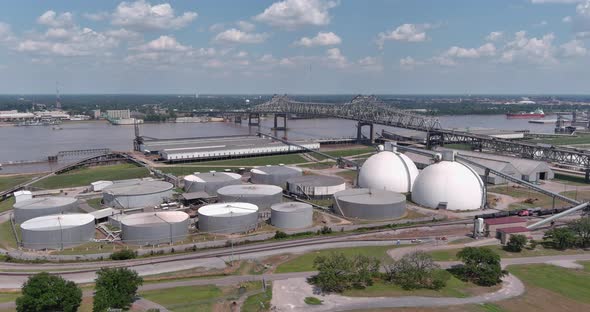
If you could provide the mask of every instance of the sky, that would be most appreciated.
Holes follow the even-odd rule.
[[[277,93],[358,94],[590,94],[590,0],[333,0],[185,1],[159,0],[115,1],[16,0],[5,1],[0,16],[0,94],[55,93],[56,83],[63,94],[99,93],[234,94]]]

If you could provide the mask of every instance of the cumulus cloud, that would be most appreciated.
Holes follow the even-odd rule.
[[[254,24],[246,21],[239,21],[235,23],[238,27],[240,29],[243,31],[250,32],[254,31],[256,27]]]
[[[13,38],[11,27],[9,24],[2,22],[0,22],[0,42],[12,40]]]
[[[121,2],[112,14],[112,24],[119,26],[126,27],[138,30],[155,30],[178,29],[185,27],[197,18],[198,13],[190,11],[185,12],[180,15],[176,15],[175,11],[169,3],[165,3],[153,5],[144,0],[139,0],[134,2]]]
[[[513,40],[507,43],[501,56],[501,61],[509,63],[518,60],[537,63],[555,63],[556,61],[554,56],[555,50],[553,43],[555,36],[551,33],[545,35],[540,38],[533,37],[529,38],[524,30],[515,33]]]
[[[503,34],[502,32],[498,31],[493,31],[488,34],[488,36],[486,36],[486,40],[491,41],[496,41],[502,38]]]
[[[264,33],[250,33],[239,30],[235,28],[231,28],[220,33],[215,36],[214,41],[220,43],[236,43],[241,44],[239,43],[251,44],[262,43],[268,38],[268,34]]]
[[[560,48],[563,55],[563,56],[568,57],[577,57],[586,56],[587,54],[587,50],[584,46],[583,42],[579,40],[572,40],[568,42],[561,45]]]
[[[329,24],[331,20],[329,10],[337,6],[339,3],[338,1],[318,0],[285,0],[283,1],[275,2],[261,13],[254,17],[255,20],[274,26],[283,28],[292,29],[302,26],[310,25],[313,26],[320,26]]]
[[[423,63],[423,62],[415,60],[414,58],[410,56],[403,57],[405,58],[400,59],[399,63],[402,68],[411,69],[418,65],[422,65]]]
[[[132,49],[135,49],[141,51],[173,51],[177,52],[186,51],[190,49],[190,48],[179,43],[174,37],[166,36],[160,36],[160,37],[145,44]]]
[[[111,16],[110,15],[108,12],[100,11],[102,12],[92,13],[84,13],[83,16],[85,18],[92,21],[102,21],[107,19]]]
[[[377,44],[381,50],[384,45],[385,41],[395,40],[396,41],[417,42],[421,42],[427,40],[426,30],[427,30],[433,27],[429,24],[402,24],[395,29],[385,32],[378,33]]]
[[[466,48],[455,46],[448,49],[443,55],[444,57],[455,58],[478,58],[488,56],[494,56],[496,52],[495,46],[491,43],[487,43],[477,48]]]
[[[115,47],[119,44],[119,40],[104,33],[98,32],[90,28],[80,28],[75,26],[69,29],[59,28],[50,28],[42,35],[35,38],[29,39],[19,42],[15,48],[17,51],[40,55],[75,56],[79,56],[107,54],[109,50]]]
[[[562,18],[562,22],[565,23],[571,23],[572,21],[572,17],[570,16],[566,16]]]
[[[73,25],[73,17],[72,13],[68,12],[63,13],[58,15],[55,11],[49,10],[42,14],[37,20],[39,24],[48,26],[53,27],[68,27]]]
[[[308,37],[304,37],[294,42],[294,45],[302,46],[306,47],[321,46],[337,45],[342,42],[341,38],[332,32],[320,32],[314,37],[310,38]]]
[[[550,3],[565,4],[578,3],[583,1],[585,0],[529,0],[534,4],[541,4]]]
[[[345,56],[341,53],[340,49],[336,48],[331,48],[326,51],[326,56],[327,60],[331,62],[338,67],[342,68],[348,66],[348,62]]]

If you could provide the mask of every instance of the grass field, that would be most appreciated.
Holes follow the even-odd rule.
[[[382,263],[391,263],[391,258],[386,253],[386,251],[395,247],[396,246],[369,246],[365,247],[341,248],[329,249],[307,253],[290,260],[278,266],[275,272],[278,273],[301,272],[314,271],[313,262],[317,256],[327,256],[333,252],[342,253],[348,256],[354,256],[360,254],[370,257],[374,257],[382,261]]]
[[[15,202],[14,196],[0,202],[0,212],[3,212],[8,210],[12,208]]]
[[[10,293],[0,293],[0,303],[11,302],[15,301],[21,294],[16,292],[12,292]]]
[[[289,164],[293,164],[309,162],[303,158],[298,154],[284,154],[282,155],[278,155],[255,157],[244,158],[223,160],[209,161],[197,162],[190,163],[194,165],[216,167],[221,166],[261,166],[268,165]]]
[[[575,254],[584,253],[584,251],[575,249],[561,251],[561,250],[550,249],[546,249],[538,245],[535,250],[530,250],[526,248],[519,252],[512,252],[506,251],[500,246],[487,246],[491,249],[497,253],[503,258],[513,258],[528,257],[545,256],[560,255]],[[461,248],[452,249],[439,250],[428,252],[432,257],[436,261],[454,261],[458,260],[456,256],[457,252],[461,250]]]
[[[138,178],[149,177],[149,172],[147,169],[129,164],[122,164],[118,165],[84,168],[66,173],[50,177],[33,184],[33,186],[45,189],[54,189],[89,185],[91,183],[100,180],[118,180]]]
[[[359,155],[368,153],[372,153],[376,151],[374,147],[364,147],[366,148],[362,148],[346,149],[339,150],[321,151],[324,153],[334,157],[346,157]],[[313,154],[314,157],[319,160],[324,159],[324,157],[317,154]]]
[[[548,208],[552,208],[553,204],[553,199],[550,197],[527,188],[515,187],[507,185],[503,186],[495,187],[487,189],[491,193],[495,193],[508,195],[516,198],[520,198],[523,200],[521,202],[512,204],[508,207],[511,209],[532,208],[537,207]],[[555,207],[565,207],[570,205],[556,198],[555,203]],[[533,199],[531,204],[524,201],[528,199]]]
[[[141,292],[140,295],[146,299],[157,303],[165,307],[170,310],[177,312],[190,312],[211,311],[216,299],[222,296],[222,290],[215,286],[206,285],[208,286],[194,286],[180,287],[158,290]]]
[[[268,311],[270,308],[270,302],[272,298],[272,285],[268,285],[265,292],[257,294],[247,297],[242,306],[241,309],[242,312],[251,312]]]
[[[102,207],[101,202],[102,198],[91,198],[93,199],[89,199],[86,201],[89,206],[93,208],[98,210],[103,208]]]
[[[356,181],[357,173],[355,170],[345,170],[347,171],[342,171],[335,174],[345,179],[346,180],[353,182],[353,185]]]
[[[590,191],[588,190],[584,190],[586,191],[569,191],[559,193],[570,198],[575,199],[582,202],[590,201]]]
[[[584,135],[580,136],[574,136],[566,137],[562,136],[554,138],[544,138],[528,140],[528,142],[535,143],[539,143],[557,145],[563,145],[586,144],[590,144],[590,136],[587,136]]]
[[[557,182],[570,185],[574,185],[585,186],[589,184],[590,183],[586,183],[584,177],[565,174],[559,173],[555,173],[554,176],[554,181]]]
[[[169,173],[178,176],[183,176],[192,174],[195,172],[199,172],[203,173],[213,171],[222,172],[226,169],[235,169],[237,168],[217,167],[208,167],[186,166],[173,166],[175,167],[169,166],[171,167],[156,167],[156,169],[160,170],[165,173]],[[243,166],[247,169],[250,168],[247,166]]]
[[[13,176],[0,176],[0,191],[3,191],[15,186],[30,181],[36,175],[15,175]]]
[[[10,221],[5,221],[7,222],[0,223],[0,246],[4,248],[16,248],[17,246],[12,229]]]

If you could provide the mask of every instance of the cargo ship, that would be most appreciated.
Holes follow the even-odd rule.
[[[536,109],[535,111],[531,112],[526,112],[510,113],[506,114],[507,118],[520,118],[524,119],[533,118],[544,118],[545,116],[544,112],[540,109]]]

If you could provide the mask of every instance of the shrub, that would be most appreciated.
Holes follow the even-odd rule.
[[[424,288],[431,289],[439,289],[445,286],[448,279],[448,274],[438,273],[436,272],[440,271],[439,266],[435,264],[431,256],[422,251],[418,251],[403,256],[402,258],[387,267],[386,268],[385,279],[390,282],[400,285],[402,288],[407,290]]]
[[[501,268],[500,260],[501,259],[499,255],[487,247],[466,247],[457,253],[458,258],[463,261],[463,266],[460,268],[454,271],[461,279],[470,281],[481,286],[492,286],[501,282],[501,278],[505,273]]]
[[[568,228],[555,228],[546,232],[543,238],[546,240],[550,240],[552,247],[558,249],[562,249],[560,250],[571,248],[575,246],[576,242],[576,237],[574,232]]]
[[[113,260],[124,260],[133,259],[137,257],[137,252],[128,249],[124,249],[115,252],[110,255],[110,259]]]
[[[527,237],[521,234],[513,234],[515,235],[511,235],[507,244],[505,247],[506,250],[513,252],[521,252],[523,248],[526,244],[527,242]]]
[[[305,297],[304,302],[309,305],[320,305],[324,302],[323,301],[315,297]]]
[[[280,231],[276,230],[278,231],[275,232],[274,239],[281,240],[279,239],[284,239],[288,238],[289,235],[287,233]]]

